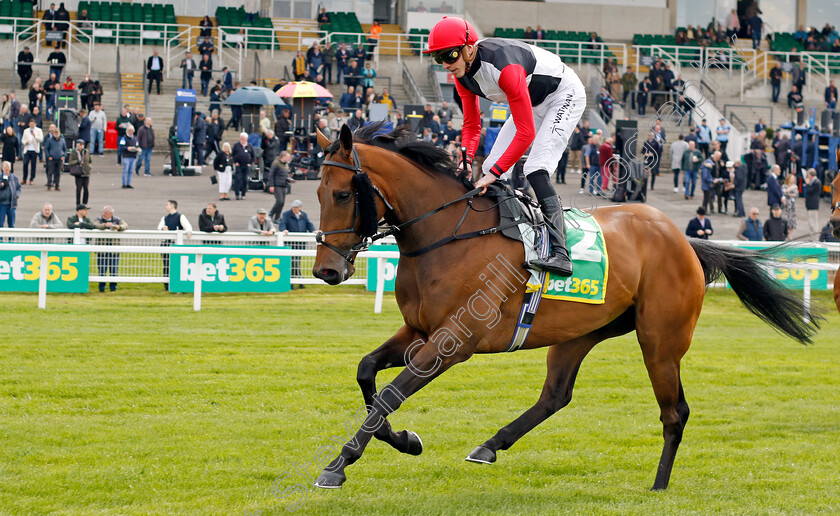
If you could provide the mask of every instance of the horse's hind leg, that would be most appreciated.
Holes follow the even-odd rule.
[[[360,361],[357,371],[357,380],[362,392],[365,404],[369,409],[374,406],[374,397],[376,393],[376,376],[379,371],[393,367],[405,367],[405,351],[415,339],[421,338],[406,326],[403,326],[396,334]],[[373,435],[402,453],[414,455],[420,455],[422,451],[422,442],[416,433],[405,430],[398,432],[394,432],[386,418]]]

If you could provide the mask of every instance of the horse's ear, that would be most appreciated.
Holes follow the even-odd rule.
[[[330,144],[331,143],[329,139],[317,128],[316,129],[316,134],[318,143],[324,151],[325,151]]]
[[[343,152],[348,154],[351,152],[353,143],[352,131],[345,123],[341,129],[339,139],[341,147]]]

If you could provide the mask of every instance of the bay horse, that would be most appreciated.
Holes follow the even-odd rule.
[[[423,445],[415,432],[393,431],[387,419],[405,400],[448,369],[478,353],[498,353],[508,350],[525,294],[524,245],[491,231],[479,238],[455,239],[453,234],[478,234],[501,223],[495,200],[470,192],[471,185],[458,177],[448,152],[417,140],[404,127],[380,136],[378,124],[358,129],[354,135],[345,125],[334,143],[318,132],[318,140],[326,154],[317,194],[320,204],[320,230],[313,274],[333,286],[354,274],[353,258],[369,243],[380,219],[391,226],[400,250],[395,296],[405,323],[393,336],[359,362],[357,377],[368,413],[360,429],[318,477],[315,486],[336,489],[346,481],[345,468],[359,459],[373,436],[404,453],[420,455]],[[702,240],[687,238],[665,214],[645,204],[599,208],[593,215],[602,228],[610,261],[604,304],[590,304],[544,299],[523,350],[548,346],[546,379],[537,403],[470,453],[467,461],[493,464],[499,450],[507,450],[521,437],[571,401],[574,382],[582,360],[598,342],[635,331],[662,416],[664,445],[652,489],[666,489],[689,413],[680,378],[680,360],[688,349],[702,306],[706,285],[723,274],[746,307],[780,332],[806,344],[819,325],[802,321],[803,302],[762,270],[770,256],[765,253],[722,246]],[[376,373],[390,367],[405,367],[388,386],[376,393]]]
[[[840,172],[834,178],[831,185],[832,200],[831,201],[831,215],[829,221],[831,225],[833,236],[840,238]],[[835,273],[833,289],[833,295],[836,307],[840,313],[840,270]],[[838,159],[840,159],[840,149],[838,149]]]

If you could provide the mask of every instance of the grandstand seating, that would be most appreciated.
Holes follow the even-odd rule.
[[[537,42],[537,46],[551,50],[558,49],[565,62],[578,63],[577,52],[581,48],[582,64],[600,62],[601,50],[588,48],[584,45],[582,49],[577,42],[585,43],[589,41],[590,32],[580,31],[563,31],[547,30],[545,39]],[[493,36],[508,39],[525,39],[525,29],[517,28],[495,28]],[[616,57],[611,51],[605,51],[604,56],[609,58]],[[596,35],[598,42],[603,42],[602,38]],[[558,45],[556,41],[566,42]]]
[[[118,35],[121,43],[130,44],[139,44],[142,37],[144,44],[157,45],[162,45],[166,39],[177,36],[177,29],[173,27],[166,27],[167,24],[176,24],[174,6],[170,4],[131,4],[120,2],[97,2],[81,0],[78,6],[78,11],[87,10],[89,19],[97,23],[96,27],[100,29],[109,29],[114,32],[109,36],[95,36],[95,42],[100,43],[115,43]],[[139,24],[143,24],[142,30],[159,32],[159,37],[144,38]],[[89,28],[81,30],[88,35],[93,35],[93,29]],[[130,24],[118,25],[117,22],[126,22]]]
[[[787,52],[804,51],[804,43],[795,39],[793,33],[785,32],[786,33],[777,32],[773,34],[773,38],[770,44],[771,51]]]
[[[409,31],[408,41],[409,41],[411,50],[415,55],[419,55],[423,48],[423,36],[428,36],[429,32],[429,29],[420,29],[414,28]]]
[[[327,32],[342,33],[363,34],[364,32],[355,12],[329,12],[331,22],[328,24],[321,24],[320,30]],[[331,40],[335,43],[356,43],[357,39],[351,36],[336,36]]]
[[[2,0],[0,3],[0,18],[33,18],[33,4],[30,2],[24,2],[20,0]],[[15,35],[11,32],[0,32],[0,39],[13,39]],[[10,20],[0,21],[0,24],[6,25],[7,24],[11,25]],[[19,34],[25,34],[25,30],[21,27]]]
[[[245,29],[248,35],[247,44],[248,48],[253,49],[269,49],[272,45],[272,39],[274,36],[272,18],[264,17],[258,17],[252,21],[247,21],[244,7],[241,6],[237,8],[218,7],[215,14],[217,27],[229,27]]]

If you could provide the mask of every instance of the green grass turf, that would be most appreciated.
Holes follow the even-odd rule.
[[[682,363],[682,379],[692,412],[667,492],[649,493],[662,444],[658,411],[634,335],[599,344],[582,365],[572,403],[519,441],[492,466],[466,463],[465,455],[535,402],[543,381],[545,350],[478,356],[446,373],[404,404],[391,418],[395,430],[408,428],[421,434],[426,448],[420,457],[405,456],[374,439],[361,460],[349,468],[344,489],[291,491],[333,456],[320,450],[335,436],[347,439],[346,422],[358,428],[353,416],[363,405],[354,377],[359,359],[392,334],[402,321],[393,298],[386,299],[383,315],[372,314],[373,296],[356,287],[317,287],[282,295],[205,295],[202,312],[193,313],[190,295],[167,295],[157,286],[124,286],[115,294],[49,295],[47,311],[37,310],[35,295],[3,294],[0,416],[0,514],[288,514],[287,507],[300,501],[299,514],[669,514],[702,513],[796,514],[840,512],[839,316],[832,311],[814,346],[805,347],[783,338],[744,310],[731,292],[709,291],[692,347]],[[814,303],[831,307],[829,293],[819,293]],[[275,497],[273,491],[291,490],[286,498]],[[379,385],[397,373],[386,371]]]

